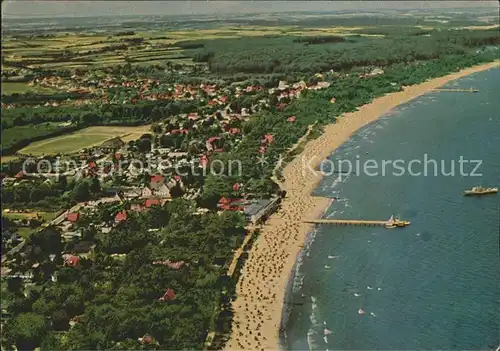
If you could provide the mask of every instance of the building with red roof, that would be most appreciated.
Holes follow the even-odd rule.
[[[269,134],[265,134],[264,136],[264,140],[268,143],[270,144],[272,143],[274,139],[273,135]]]
[[[67,213],[66,215],[66,219],[71,222],[74,223],[78,221],[79,217],[79,213]]]
[[[158,199],[146,199],[144,206],[147,208],[149,208],[153,206],[161,206],[161,201]]]
[[[121,211],[116,214],[115,219],[116,222],[122,222],[127,220],[128,216],[127,212],[125,211]]]
[[[79,262],[79,257],[77,256],[72,255],[68,255],[65,259],[65,264],[69,266],[74,267],[78,266]]]
[[[220,204],[230,204],[232,202],[231,199],[230,199],[223,197],[217,202]]]
[[[207,165],[209,161],[207,155],[206,156],[205,154],[201,156],[200,159],[200,163],[202,166],[206,166]]]
[[[184,266],[185,262],[183,261],[171,261],[167,259],[168,260],[157,260],[152,262],[153,265],[162,265],[167,266],[172,269],[177,270],[178,270]]]
[[[287,118],[287,121],[290,122],[295,122],[296,121],[296,117],[295,116],[291,116]]]
[[[212,150],[215,148],[214,145],[215,142],[221,140],[221,137],[215,136],[206,140],[206,146],[207,150],[211,151]]]
[[[152,175],[150,179],[150,183],[154,183],[158,184],[160,183],[164,183],[165,179],[163,176],[159,175]]]
[[[215,136],[213,137],[212,137],[208,139],[207,139],[206,143],[210,143],[211,144],[217,140],[220,140],[221,138],[222,137]]]
[[[176,295],[173,289],[168,288],[165,292],[163,296],[158,299],[161,301],[168,301],[175,300],[176,296]]]
[[[144,337],[138,339],[141,344],[151,344],[155,341],[154,340],[151,336],[148,335],[147,335],[143,336]]]

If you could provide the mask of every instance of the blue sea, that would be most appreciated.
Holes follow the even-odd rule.
[[[500,69],[495,68],[451,82],[445,88],[479,89],[479,93],[431,92],[397,108],[361,130],[330,156],[329,161],[350,160],[354,166],[357,159],[362,167],[369,158],[379,165],[369,169],[370,174],[355,171],[340,178],[336,173],[325,177],[314,194],[336,199],[325,214],[325,218],[387,220],[392,214],[412,223],[404,228],[364,227],[321,225],[312,233],[295,267],[284,311],[283,348],[297,350],[371,350],[460,349],[475,350],[496,348],[500,343],[500,269],[499,250],[500,228],[500,194],[465,198],[463,191],[474,186],[500,187]],[[383,176],[381,162],[399,160],[406,174],[388,165]],[[424,160],[428,161],[425,175]]]

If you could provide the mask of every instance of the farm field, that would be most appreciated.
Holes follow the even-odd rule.
[[[38,87],[32,87],[27,84],[27,82],[2,82],[1,85],[1,90],[3,95],[10,95],[15,93],[22,94],[29,92],[46,93],[50,93],[53,91],[52,90],[48,88]]]
[[[4,209],[2,215],[12,220],[29,219],[38,217],[37,216],[37,214],[44,221],[48,221],[52,220],[56,217],[57,213],[55,212],[13,212],[5,211],[8,209]]]
[[[136,31],[133,35],[121,36],[107,36],[90,34],[61,33],[47,38],[25,39],[18,39],[14,37],[7,37],[2,40],[4,59],[3,65],[14,64],[21,64],[29,68],[61,69],[122,64],[129,62],[133,65],[139,65],[159,63],[169,61],[173,63],[187,64],[192,63],[191,59],[185,56],[196,49],[181,49],[176,43],[189,40],[199,40],[233,38],[252,37],[275,35],[282,36],[290,35],[305,36],[341,34],[345,35],[360,34],[353,32],[360,27],[335,26],[322,28],[304,28],[296,26],[224,26],[216,29],[184,30],[178,30],[147,32]],[[5,91],[2,83],[2,91],[16,92],[20,93],[28,91],[28,87],[23,83],[9,83],[13,85]],[[120,47],[125,44],[127,48]]]
[[[126,142],[132,140],[138,139],[142,134],[147,133],[150,129],[149,125],[144,126],[130,127],[118,126],[101,126],[89,127],[73,133],[44,140],[35,142],[20,150],[19,153],[22,154],[37,156],[64,153],[73,153],[82,149],[98,145],[107,140],[119,136]]]
[[[1,163],[6,163],[17,160],[20,157],[13,155],[9,155],[7,156],[1,156]]]

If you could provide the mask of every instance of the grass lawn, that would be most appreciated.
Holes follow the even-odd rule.
[[[18,235],[25,239],[28,239],[37,229],[35,228],[21,227],[17,229],[17,231]]]
[[[2,95],[10,95],[15,93],[22,94],[27,92],[50,93],[54,91],[50,89],[42,87],[33,87],[29,86],[27,82],[2,82],[1,85]]]
[[[19,153],[24,154],[30,154],[35,156],[62,153],[73,153],[82,149],[98,145],[108,139],[119,136],[125,141],[138,139],[141,135],[150,131],[150,125],[131,127],[123,126],[99,126],[86,128],[76,132],[69,134],[35,142],[20,150]]]
[[[30,212],[24,213],[10,212],[6,212],[4,211],[2,215],[12,220],[35,218],[37,213],[41,218],[44,221],[49,221],[55,218],[57,214],[56,212]]]
[[[17,160],[20,157],[13,155],[9,155],[11,156],[1,156],[1,164],[6,163]]]
[[[32,87],[30,87],[27,83],[23,82],[2,82],[1,85],[2,94],[5,95],[9,95],[15,93],[21,93],[19,94],[25,93],[29,91],[32,91]]]

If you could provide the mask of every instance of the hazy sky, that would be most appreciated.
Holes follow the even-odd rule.
[[[270,12],[303,11],[323,11],[361,9],[365,10],[389,8],[396,9],[425,8],[489,7],[498,7],[497,0],[489,1],[476,0],[462,1],[209,1],[205,0],[193,1],[85,1],[61,0],[57,1],[37,0],[4,0],[2,4],[2,17],[70,17],[93,16],[122,15],[158,15],[232,13]]]

